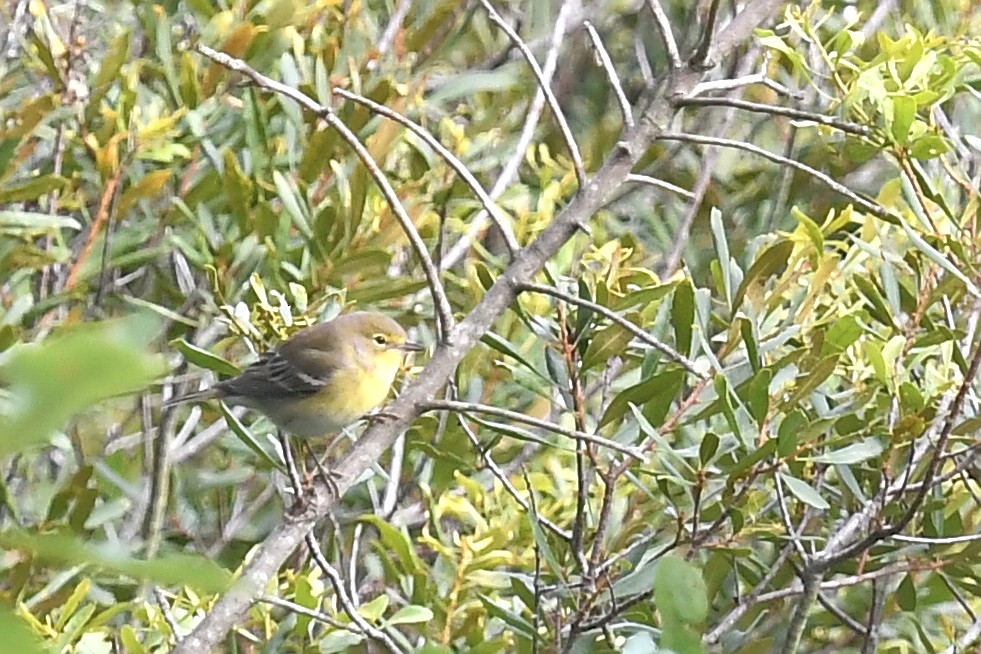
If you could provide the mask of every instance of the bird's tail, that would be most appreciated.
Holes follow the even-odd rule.
[[[203,401],[214,399],[220,396],[219,390],[215,387],[205,389],[174,397],[163,402],[161,406],[164,408],[180,404]]]

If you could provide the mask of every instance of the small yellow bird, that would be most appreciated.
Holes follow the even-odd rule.
[[[278,347],[261,355],[259,360],[236,377],[220,382],[209,388],[170,400],[164,405],[218,399],[232,405],[240,405],[262,412],[278,427],[300,438],[312,438],[339,431],[379,406],[385,401],[406,352],[421,351],[423,347],[408,340],[405,330],[391,318],[376,312],[354,312],[298,331]]]

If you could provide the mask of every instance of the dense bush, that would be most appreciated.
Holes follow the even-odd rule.
[[[795,4],[771,0],[738,3],[473,1],[38,3],[21,0],[0,10],[0,457],[0,633],[15,652],[631,652],[960,652],[979,641],[979,401],[973,386],[981,358],[978,224],[981,15],[969,1]],[[301,327],[365,306],[393,315],[430,349],[407,365],[385,417],[309,446],[337,472],[341,498],[316,476],[295,502],[282,446],[267,418],[217,403],[161,408],[162,400],[228,376]]]

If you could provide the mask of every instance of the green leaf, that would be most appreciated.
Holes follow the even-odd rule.
[[[171,346],[178,350],[184,357],[189,362],[197,366],[228,376],[235,376],[241,371],[233,364],[221,357],[196,346],[182,338],[171,341]]]
[[[659,561],[655,572],[654,587],[655,604],[661,616],[661,634],[660,647],[678,654],[700,654],[704,651],[700,636],[691,626],[704,622],[708,612],[707,590],[700,571],[680,557],[669,554]]]
[[[731,401],[730,392],[728,381],[724,375],[720,374],[714,379],[714,387],[717,393],[720,407],[731,433],[735,436],[745,445],[749,444],[747,437],[742,433]]]
[[[831,507],[821,496],[818,492],[805,482],[795,477],[782,473],[778,473],[790,492],[801,501],[819,510],[826,510]]]
[[[677,370],[670,370],[643,381],[622,391],[613,398],[600,420],[599,427],[602,428],[609,424],[621,420],[632,404],[644,407],[643,414],[651,423],[657,425],[661,423],[669,410],[673,400],[680,389],[684,379],[684,372]]]
[[[962,282],[970,293],[976,298],[981,297],[981,290],[945,256],[935,248],[928,243],[911,227],[905,219],[899,217],[900,224],[906,233],[916,246],[938,265],[954,276]]]
[[[708,612],[708,604],[705,584],[700,570],[677,555],[667,555],[658,562],[654,577],[654,592],[655,600],[659,613],[672,615],[688,624],[698,624],[706,619]]]
[[[531,623],[521,616],[502,607],[497,604],[494,599],[482,593],[477,594],[489,616],[494,618],[498,618],[513,629],[518,633],[529,639],[537,637],[535,630]]]
[[[834,321],[826,333],[824,343],[822,349],[822,355],[839,354],[843,352],[860,338],[863,330],[861,325],[855,317],[851,315],[847,315],[839,318]]]
[[[164,554],[150,560],[133,559],[118,545],[104,543],[100,544],[83,541],[68,533],[37,534],[17,529],[9,529],[0,533],[0,547],[9,550],[17,550],[34,556],[44,562],[58,566],[90,565],[139,580],[151,580],[165,584],[186,586],[206,592],[222,592],[228,588],[232,578],[230,574],[205,556],[180,553]]]
[[[754,372],[758,372],[761,368],[762,362],[759,351],[758,340],[755,333],[754,324],[746,317],[739,318],[740,328],[740,332],[747,349],[747,356]]]
[[[604,365],[611,357],[621,355],[634,337],[633,333],[616,322],[609,326],[593,333],[582,362],[581,369],[585,371],[600,365]],[[640,320],[639,314],[632,314],[626,318],[634,324],[639,324]]]
[[[426,607],[417,605],[409,605],[401,608],[390,618],[384,622],[386,626],[392,626],[402,624],[409,624],[422,623],[431,621],[434,617],[432,610]]]
[[[870,310],[870,315],[881,323],[890,327],[895,327],[894,321],[884,299],[873,281],[861,275],[856,275],[852,278],[855,283],[859,291],[871,305]]]
[[[495,350],[513,359],[519,363],[525,368],[533,373],[545,381],[550,381],[547,375],[541,371],[517,351],[517,350],[512,344],[493,332],[488,331],[480,338],[481,342]]]
[[[692,338],[695,315],[695,302],[693,285],[686,280],[677,286],[674,293],[671,308],[671,320],[675,330],[677,348],[680,353],[687,356],[691,350]]]
[[[915,100],[911,97],[903,95],[896,95],[891,98],[892,104],[892,112],[890,129],[893,139],[897,144],[905,145],[908,141],[910,129],[916,117],[917,104]]]
[[[797,447],[799,435],[808,425],[808,421],[805,415],[799,410],[794,410],[785,417],[781,422],[778,431],[777,454],[782,458],[786,458],[792,455]]]
[[[896,598],[898,606],[904,611],[909,612],[915,611],[917,606],[917,586],[912,573],[907,573],[899,585],[896,591]]]
[[[0,211],[0,233],[36,234],[52,232],[56,230],[65,228],[75,230],[81,229],[81,225],[75,219],[68,216],[52,215],[34,212],[7,209]]]
[[[363,642],[365,636],[345,630],[339,629],[330,633],[320,640],[318,646],[320,654],[332,654],[340,652],[347,652]]]
[[[933,159],[949,152],[951,149],[949,142],[940,135],[929,133],[915,139],[910,148],[910,153],[914,159],[923,160]]]
[[[727,305],[731,311],[732,305],[733,282],[730,267],[731,256],[721,213],[717,208],[713,206],[710,213],[710,225],[714,244],[720,269],[720,275]]]
[[[769,392],[769,388],[772,377],[772,373],[770,369],[766,368],[759,371],[752,379],[747,390],[747,408],[761,430],[768,414],[770,399]]]
[[[0,604],[0,632],[3,636],[3,643],[2,648],[7,652],[19,654],[50,654],[50,650],[42,644],[41,638],[37,637],[25,621],[16,615],[12,609],[6,604]]]
[[[280,461],[269,451],[260,444],[251,432],[229,409],[224,402],[220,402],[219,406],[226,423],[229,428],[235,436],[261,459],[265,461],[274,469],[284,472],[286,470],[284,462]]]
[[[795,408],[798,402],[812,392],[833,374],[837,367],[838,359],[838,355],[832,355],[821,360],[809,371],[801,378],[797,380],[795,389],[789,399],[785,400],[784,406],[790,408]]]
[[[732,306],[737,309],[741,304],[746,292],[752,283],[762,283],[768,278],[787,265],[794,246],[793,242],[788,240],[781,240],[762,250],[748,270],[736,293]]]
[[[387,609],[390,601],[388,596],[383,593],[358,608],[358,613],[369,621],[374,622],[378,621]]]
[[[0,370],[0,380],[7,381],[11,397],[10,410],[0,417],[0,458],[43,442],[64,425],[75,414],[107,398],[140,390],[153,380],[166,372],[166,366],[162,356],[145,353],[145,346],[157,331],[157,321],[146,315],[71,328],[38,344],[19,344],[7,351],[9,358]]]
[[[703,467],[707,466],[714,456],[717,451],[720,442],[719,438],[715,433],[709,432],[703,437],[699,447],[699,460]]]
[[[359,516],[359,521],[373,525],[379,532],[379,539],[389,551],[394,552],[403,572],[413,574],[426,573],[427,567],[418,557],[409,538],[400,530],[379,516],[371,514]]]
[[[821,463],[848,465],[860,463],[878,456],[883,452],[884,446],[878,439],[868,438],[831,452],[811,457],[801,457],[801,459]]]
[[[0,204],[31,201],[56,191],[63,191],[69,186],[70,181],[63,177],[51,174],[36,177],[18,186],[5,188],[0,188]]]

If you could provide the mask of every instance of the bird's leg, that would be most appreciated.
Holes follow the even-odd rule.
[[[301,510],[305,502],[305,498],[303,492],[303,487],[293,454],[289,435],[277,430],[278,438],[280,442],[282,449],[288,477],[294,493],[295,501],[294,508]]]
[[[340,491],[337,482],[339,474],[324,467],[319,458],[313,450],[311,445],[305,440],[299,441],[306,447],[307,451],[315,463],[318,473],[321,479],[333,495],[338,498],[340,497]]]

